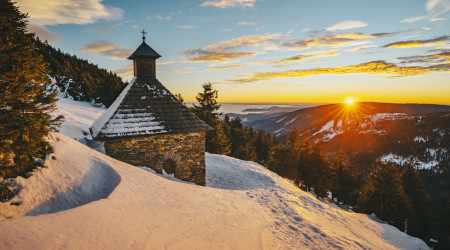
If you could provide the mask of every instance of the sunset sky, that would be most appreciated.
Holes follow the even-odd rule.
[[[450,104],[450,0],[389,0],[385,1],[287,0],[235,0],[133,1],[113,0],[109,1],[89,0],[16,0],[20,10],[29,14],[29,29],[54,46],[114,72],[129,81],[132,68],[131,61],[126,59],[142,42],[140,31],[146,29],[148,44],[160,54],[157,77],[172,93],[181,93],[187,102],[195,101],[195,95],[202,90],[200,85],[210,81],[219,92],[219,102],[296,103],[326,103],[345,102],[350,96],[357,101],[366,101]]]

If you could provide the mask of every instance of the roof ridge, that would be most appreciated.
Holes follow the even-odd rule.
[[[130,82],[122,91],[116,99],[104,113],[93,123],[89,129],[91,133],[93,138],[97,137],[98,134],[101,130],[116,112],[118,107],[126,96],[128,95],[128,92],[131,87],[135,82],[136,81],[136,77],[134,77]]]

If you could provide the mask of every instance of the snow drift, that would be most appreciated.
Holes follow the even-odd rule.
[[[58,248],[79,249],[121,249],[125,248],[142,249],[288,249],[324,248],[428,249],[427,245],[419,239],[408,236],[392,226],[375,222],[366,215],[345,211],[300,190],[291,183],[257,164],[219,155],[206,154],[207,186],[203,187],[167,179],[162,176],[113,159],[82,144],[65,135],[57,133],[50,136],[56,151],[47,157],[44,166],[27,179],[17,178],[16,182],[21,188],[20,193],[8,203],[0,203],[0,249],[25,249],[31,247],[38,249]],[[78,109],[74,102],[69,105],[72,111]],[[72,122],[66,121],[65,126],[75,126]],[[77,135],[86,128],[78,128]]]

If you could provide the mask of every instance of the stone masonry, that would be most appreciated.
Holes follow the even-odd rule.
[[[106,154],[112,157],[136,166],[145,166],[151,168],[157,172],[162,174],[163,164],[167,161],[175,162],[174,173],[175,177],[179,179],[195,183],[198,185],[205,185],[206,174],[205,167],[205,131],[197,132],[158,135],[106,140],[105,145]]]

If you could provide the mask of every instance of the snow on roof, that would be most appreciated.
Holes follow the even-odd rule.
[[[130,88],[134,83],[135,82],[135,78],[132,79],[132,80],[125,88],[120,94],[118,97],[106,111],[96,120],[90,128],[90,132],[91,132],[93,138],[96,138],[99,133],[101,130],[109,120],[114,113],[117,109],[124,98],[127,94]]]
[[[99,140],[103,140],[128,137],[163,134],[180,133],[185,133],[210,130],[211,128],[201,120],[193,114],[182,104],[156,79],[135,77],[128,85],[105,113],[91,126],[90,130],[94,139]]]

